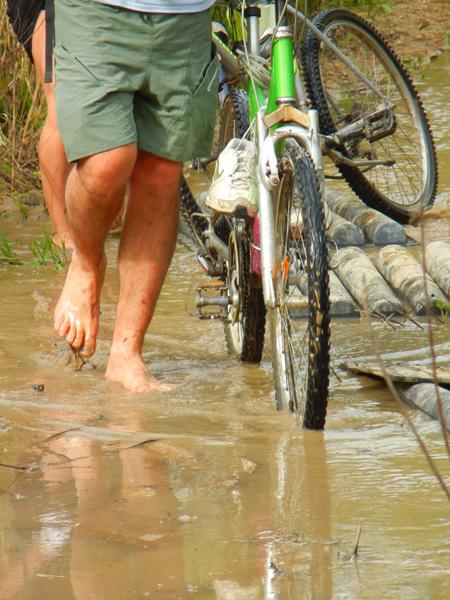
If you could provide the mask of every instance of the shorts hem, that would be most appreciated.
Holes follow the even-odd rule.
[[[182,163],[187,161],[193,158],[190,153],[180,154],[173,151],[172,152],[168,150],[162,146],[154,147],[150,144],[138,144],[138,148],[146,152],[162,158],[176,162]]]
[[[91,156],[96,155],[124,146],[137,142],[136,136],[129,136],[131,137],[112,143],[107,143],[91,148],[86,148],[82,151],[74,152],[69,151],[65,145],[67,159],[69,163],[77,162],[77,161]]]

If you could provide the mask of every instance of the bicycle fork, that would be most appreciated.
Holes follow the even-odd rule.
[[[259,158],[257,169],[258,208],[261,261],[261,273],[264,297],[266,308],[271,309],[275,308],[277,303],[275,289],[276,271],[277,267],[275,241],[276,237],[275,206],[275,193],[280,183],[280,176],[278,166],[278,161],[275,150],[277,143],[287,138],[294,138],[309,152],[314,162],[319,178],[320,185],[323,193],[323,171],[322,154],[319,139],[319,129],[318,114],[316,110],[308,111],[309,128],[307,129],[294,123],[281,124],[275,131],[268,131],[265,125],[262,112],[258,111],[255,118],[256,126],[256,141],[258,148],[257,154]]]

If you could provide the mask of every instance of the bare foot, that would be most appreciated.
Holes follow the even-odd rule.
[[[158,380],[151,374],[145,365],[139,353],[133,353],[129,354],[116,351],[112,349],[110,355],[106,372],[106,378],[111,381],[121,383],[124,387],[133,392],[140,393],[172,391],[173,387]]]
[[[54,319],[54,328],[76,351],[80,351],[80,355],[86,358],[91,356],[95,352],[99,323],[100,295],[106,267],[106,258],[102,258],[100,264],[96,267],[87,266],[80,258],[78,254],[74,251],[62,292],[55,310]]]

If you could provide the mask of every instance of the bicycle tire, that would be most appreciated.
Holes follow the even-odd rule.
[[[206,217],[198,216],[202,211],[184,176],[182,174],[180,182],[180,216],[194,236],[198,238],[203,242],[204,240],[204,233],[208,227],[208,223]]]
[[[253,285],[254,279],[250,277],[251,247],[248,240],[244,240],[242,235],[236,236],[233,231],[229,237],[235,236],[237,247],[236,253],[240,263],[241,280],[239,284],[239,292],[242,296],[240,316],[237,320],[230,318],[233,308],[229,310],[228,320],[224,322],[225,343],[229,354],[244,362],[258,363],[261,359],[264,345],[265,331],[265,308],[262,287]],[[240,138],[247,134],[249,127],[248,104],[248,96],[245,91],[237,88],[232,88],[224,103],[219,129],[218,144],[221,151],[232,138]],[[228,278],[230,284],[230,276]]]
[[[243,137],[247,131],[249,125],[247,93],[243,90],[236,88],[231,88],[229,94],[226,98],[222,110],[217,113],[221,115],[218,128],[219,132],[214,144],[217,154],[221,151],[232,137]],[[203,212],[203,207],[199,205],[197,200],[192,192],[188,182],[183,175],[180,182],[180,212],[181,216],[193,234],[204,242],[203,232],[207,229],[208,225],[207,219],[196,215]],[[220,219],[216,225],[216,232],[223,241],[226,243],[231,232],[231,227],[228,220],[225,217]],[[230,130],[230,123],[232,127]]]
[[[233,137],[238,138],[244,137],[247,133],[249,128],[248,95],[246,91],[238,88],[230,88],[230,91],[225,100],[221,115],[218,139],[218,146],[221,151]]]
[[[379,33],[362,18],[344,9],[331,9],[320,12],[313,20],[314,25],[334,42],[395,104],[395,130],[389,135],[373,142],[357,140],[342,144],[338,149],[347,158],[375,158],[383,160],[392,159],[396,162],[392,166],[382,165],[376,166],[366,172],[360,168],[341,164],[337,166],[342,176],[363,202],[402,223],[407,223],[428,206],[433,204],[437,189],[438,177],[435,147],[425,111],[408,73],[393,51]],[[302,61],[306,87],[313,105],[318,110],[322,134],[330,134],[336,132],[338,122],[351,123],[375,110],[377,96],[324,45],[313,32],[309,31],[305,37],[302,54]]]
[[[320,188],[313,161],[307,152],[295,140],[287,140],[280,165],[282,175],[276,204],[275,223],[275,281],[276,307],[270,310],[272,358],[277,408],[290,410],[298,414],[303,421],[303,427],[310,429],[324,429],[328,397],[330,352],[330,314],[328,261],[324,218]],[[306,303],[299,295],[299,282],[302,277],[306,288]]]
[[[249,240],[247,235],[241,235],[231,232],[229,244],[230,258],[227,265],[227,279],[234,292],[239,294],[239,307],[237,311],[233,305],[228,310],[228,318],[224,325],[224,330],[226,346],[229,353],[244,362],[258,363],[261,359],[264,345],[265,322],[266,314],[262,288],[253,286],[250,274],[251,257]]]

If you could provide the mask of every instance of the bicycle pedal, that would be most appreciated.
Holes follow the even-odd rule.
[[[195,315],[204,320],[210,319],[211,320],[218,319],[223,320],[227,316],[228,298],[228,287],[223,281],[218,280],[200,282],[196,287],[195,304],[196,311]]]

